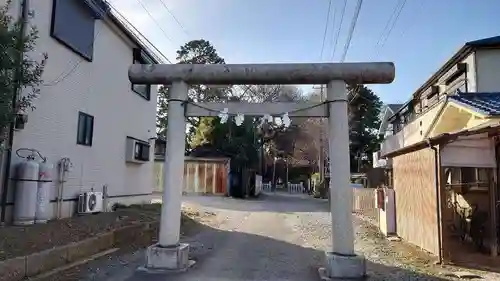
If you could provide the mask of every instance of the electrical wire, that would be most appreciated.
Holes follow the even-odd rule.
[[[141,0],[136,0],[142,7],[153,21],[158,27],[162,32],[166,39],[167,38],[171,43],[175,44],[171,38],[167,33],[161,26],[157,20],[155,19],[151,13],[143,3]]]
[[[340,20],[340,24],[335,36],[334,41],[334,45],[331,59],[334,60],[334,58],[336,51],[338,43],[339,36],[341,31],[344,17],[346,9],[347,4],[347,0],[344,0]]]
[[[172,11],[166,4],[164,0],[159,0],[164,8],[177,23],[181,28],[185,34],[189,36],[189,33],[184,26],[178,19]],[[242,96],[243,95],[247,92],[250,91],[254,94],[256,95],[256,94],[250,86],[242,85],[238,85],[243,92]],[[272,93],[274,94],[280,89],[274,89],[276,90]],[[146,9],[145,6],[141,4],[142,5],[144,9]],[[149,15],[151,16],[152,15],[148,12]],[[331,3],[332,0],[330,0]],[[139,1],[141,0],[136,0]]]
[[[347,40],[346,41],[346,45],[345,43],[343,54],[342,54],[340,62],[344,62],[346,58],[355,29],[359,16],[363,2],[363,0],[358,0],[357,3],[354,14],[349,31]]]
[[[114,14],[118,15],[119,19],[119,20],[123,21],[122,23],[125,27],[133,29],[134,30],[129,30],[130,32],[148,43],[150,47],[151,47],[162,57],[157,60],[162,61],[163,58],[164,60],[170,63],[172,63],[168,57],[161,52],[152,42],[131,23],[119,10],[108,2],[108,4],[112,10]]]
[[[418,20],[414,20],[409,22],[411,23],[404,29],[402,31],[400,35],[400,37],[403,37],[403,39],[405,35],[407,30],[411,29],[411,27],[412,27],[414,23],[418,22]],[[420,6],[419,4],[418,9],[418,10],[422,10],[424,6],[425,1],[419,1]]]
[[[328,26],[330,19],[331,10],[332,2],[334,0],[329,0],[328,8],[327,13],[325,25],[323,37],[322,43],[320,57],[320,61],[323,56],[325,46],[326,38],[327,38]]]
[[[184,32],[185,34],[189,36],[189,34],[185,27],[184,26],[177,18],[173,13],[169,7],[166,4],[164,0],[159,0],[164,8],[165,8],[170,15],[176,22],[181,28]]]
[[[375,56],[378,56],[381,50],[385,45],[397,22],[405,5],[407,1],[408,0],[399,0],[381,35],[377,44],[375,48],[376,54],[375,52]],[[384,37],[384,31],[387,30],[387,32]],[[390,20],[393,19],[392,21]]]
[[[378,56],[380,48],[384,46],[392,31],[395,26],[404,7],[407,1],[408,0],[399,0],[394,9],[393,12],[389,18],[375,46],[376,54],[375,52],[375,57]],[[350,104],[356,98],[359,96],[359,90],[361,86],[362,85],[357,85],[355,89],[352,91],[356,92],[349,102]],[[366,97],[365,100],[367,100]]]
[[[42,84],[42,86],[47,86],[49,87],[54,86],[60,83],[70,76],[77,69],[84,60],[85,59],[80,58],[76,63],[73,62],[74,64],[68,72],[64,71],[56,78],[50,82]],[[86,50],[93,48],[94,43],[96,39],[97,39],[99,35],[101,30],[98,30],[94,36],[93,40],[92,41],[86,48]],[[68,65],[72,63],[70,61],[70,63]]]

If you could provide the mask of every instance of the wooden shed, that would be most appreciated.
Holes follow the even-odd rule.
[[[228,180],[230,159],[228,158],[215,157],[211,158],[195,157],[186,156],[184,164],[184,173],[183,194],[203,194],[226,195],[228,191]],[[155,177],[156,181],[155,192],[162,192],[163,188],[163,161],[155,161]]]

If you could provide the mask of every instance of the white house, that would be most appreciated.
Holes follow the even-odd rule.
[[[156,104],[157,96],[156,88],[149,85],[132,85],[128,78],[128,68],[133,62],[148,63],[158,63],[154,56],[134,34],[111,13],[105,0],[31,0],[29,5],[35,16],[28,23],[38,28],[40,37],[37,42],[34,58],[45,51],[49,58],[43,75],[44,83],[34,111],[28,113],[28,120],[23,129],[17,130],[14,135],[13,151],[22,148],[33,148],[39,150],[54,166],[53,174],[54,179],[51,197],[53,217],[57,215],[57,195],[62,183],[56,180],[58,176],[58,163],[64,158],[69,158],[72,166],[62,187],[62,217],[74,214],[78,195],[87,191],[102,191],[105,185],[107,190],[108,206],[118,202],[126,204],[150,201],[153,188],[153,149],[149,147],[154,145]],[[13,181],[8,191],[7,214],[13,204]],[[23,0],[14,2],[14,12],[21,14],[20,4]],[[12,167],[21,160],[14,153],[12,157]]]

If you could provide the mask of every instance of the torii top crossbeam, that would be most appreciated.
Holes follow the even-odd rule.
[[[182,81],[188,84],[230,85],[245,84],[325,84],[334,80],[341,80],[351,84],[384,84],[391,83],[395,76],[395,68],[393,62],[377,62],[363,63],[306,63],[284,64],[165,64],[151,65],[134,64],[129,69],[129,80],[135,84],[161,84],[168,85],[176,81]]]

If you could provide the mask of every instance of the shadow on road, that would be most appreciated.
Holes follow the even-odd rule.
[[[284,193],[271,194],[262,194],[256,198],[250,198],[242,199],[216,196],[194,195],[184,195],[182,200],[186,203],[192,203],[202,207],[224,210],[229,210],[247,212],[281,212],[285,213],[300,212],[329,212],[328,200],[315,199],[306,195],[289,195]],[[301,204],[295,204],[299,202]]]
[[[200,224],[201,233],[185,241],[191,244],[191,257],[198,262],[195,266],[184,273],[166,275],[151,275],[144,273],[136,272],[135,276],[127,281],[144,280],[156,281],[163,280],[175,280],[179,281],[198,280],[210,281],[215,280],[225,281],[230,280],[238,281],[263,280],[275,281],[282,280],[296,281],[319,280],[317,269],[323,265],[324,253],[312,248],[308,248],[284,241],[258,235],[240,232],[224,231]],[[404,269],[371,262],[367,263],[367,269],[368,277],[364,280],[435,280],[448,280]]]

